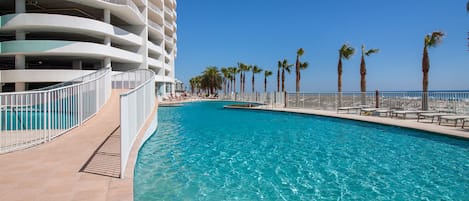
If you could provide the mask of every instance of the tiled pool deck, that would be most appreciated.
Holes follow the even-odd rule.
[[[119,166],[119,95],[121,91],[113,90],[111,98],[101,111],[82,126],[48,143],[31,148],[26,150],[0,155],[0,200],[18,201],[22,200],[47,201],[112,200],[123,201],[133,200],[133,171],[138,151],[138,146],[141,142],[143,133],[139,134],[131,153],[127,167],[125,179],[118,178]],[[362,116],[355,114],[339,114],[333,111],[328,111],[305,109],[275,108],[242,108],[244,109],[267,110],[319,115],[385,124],[422,130],[460,137],[469,138],[469,129],[463,129],[447,125],[440,126],[434,123],[418,122],[414,119],[393,119],[384,117]],[[156,104],[150,117],[155,117],[157,106]],[[151,118],[146,122],[143,132],[149,126]]]
[[[118,179],[120,168],[119,94],[123,91],[113,90],[110,100],[105,105],[100,112],[81,126],[48,143],[20,151],[0,155],[0,200],[17,201],[29,200],[34,201],[74,201],[85,200],[89,201],[96,200],[102,201],[109,200],[123,200],[127,201],[133,199],[133,168],[138,151],[138,146],[134,146],[129,160],[125,179]],[[135,145],[139,145],[144,133],[140,133]],[[151,117],[156,113],[157,105],[155,105]],[[143,131],[149,126],[149,117]]]

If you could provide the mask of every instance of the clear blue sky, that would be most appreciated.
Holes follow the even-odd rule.
[[[424,35],[438,29],[447,33],[442,44],[429,51],[431,65],[429,76],[429,90],[460,89],[469,89],[469,54],[468,47],[469,15],[466,11],[466,0],[396,0],[392,1],[376,0],[329,0],[325,1],[305,0],[238,0],[234,1],[218,0],[178,0],[178,20],[178,55],[176,61],[176,77],[187,84],[190,78],[199,74],[208,66],[226,67],[235,66],[237,62],[257,65],[264,69],[272,70],[275,74],[269,78],[269,90],[276,88],[276,77],[277,61],[286,58],[294,64],[296,50],[302,46],[305,51],[302,61],[308,61],[310,66],[302,72],[301,91],[337,91],[337,72],[338,50],[343,43],[347,42],[357,49],[357,53],[349,60],[344,62],[343,83],[343,91],[358,91],[360,87],[359,67],[360,63],[360,47],[363,43],[369,48],[379,48],[380,52],[367,58],[367,90],[421,90],[422,73],[421,68],[423,41]],[[286,79],[287,91],[295,91],[295,77],[293,71]],[[256,75],[256,90],[261,90],[263,76]],[[250,72],[247,86],[250,90]]]

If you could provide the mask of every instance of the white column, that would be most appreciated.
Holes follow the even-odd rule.
[[[15,69],[19,70],[24,69],[25,69],[25,56],[23,55],[15,55]],[[15,85],[15,91],[25,91],[26,87],[24,82],[16,82]]]
[[[25,13],[26,11],[25,0],[15,0],[15,12],[18,13]]]
[[[111,14],[109,9],[104,9],[104,14],[103,21],[106,23],[110,24],[111,22]],[[104,67],[106,68],[111,67],[111,58],[109,57],[105,57],[104,60]],[[106,35],[104,41],[104,45],[109,46],[111,46],[111,39],[109,35]]]

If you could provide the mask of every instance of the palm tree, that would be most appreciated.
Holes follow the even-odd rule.
[[[247,72],[251,71],[252,65],[248,65],[241,63],[240,68],[239,66],[241,73],[240,77],[241,81],[240,79],[241,84],[241,88],[240,90],[243,95],[245,92],[246,75],[246,71]]]
[[[197,76],[192,78],[191,78],[189,82],[190,82],[191,87],[191,91],[193,95],[196,90],[199,91],[196,93],[200,93],[201,86],[201,82],[202,78],[201,76]]]
[[[232,92],[236,94],[236,76],[239,72],[239,68],[234,67],[230,67],[228,68],[229,70],[232,83]]]
[[[355,49],[347,44],[343,44],[343,45],[339,50],[338,72],[338,107],[341,107],[342,89],[342,58],[349,60],[355,51]]]
[[[364,105],[366,104],[366,70],[365,55],[368,56],[372,55],[370,54],[378,53],[379,51],[379,49],[373,49],[365,50],[365,46],[363,44],[362,47],[362,51],[360,68],[361,82],[361,104]]]
[[[301,65],[300,58],[304,53],[304,52],[303,48],[299,48],[297,51],[296,62],[296,92],[299,93],[300,89],[300,70]]]
[[[272,75],[272,71],[266,70],[264,72],[264,93],[268,92],[267,91],[267,77],[271,76]]]
[[[282,61],[278,61],[278,65],[277,78],[277,92],[280,92],[280,70],[282,67]]]
[[[289,74],[291,71],[291,66],[292,68],[293,64],[288,64],[288,60],[286,59],[285,58],[282,62],[282,92],[285,92],[285,72],[286,70]]]
[[[445,34],[443,32],[439,31],[435,31],[430,34],[427,34],[424,39],[424,45],[422,62],[423,82],[423,87],[422,110],[428,110],[428,74],[430,67],[430,63],[428,55],[428,48],[436,47],[438,44],[442,42],[442,38],[443,38]]]
[[[255,79],[255,74],[263,72],[261,71],[263,70],[256,65],[254,65],[251,70],[252,70],[252,93],[254,93]]]
[[[229,74],[230,74],[228,68],[222,67],[220,70],[221,74],[222,72],[223,80],[223,87],[224,95],[228,94],[227,93],[227,89]]]
[[[222,81],[222,77],[217,67],[213,66],[210,66],[206,68],[206,69],[202,74],[202,88],[205,89],[209,90],[209,94],[212,95],[214,95],[216,90],[221,88]]]

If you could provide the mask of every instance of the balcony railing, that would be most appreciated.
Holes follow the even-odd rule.
[[[160,15],[162,15],[162,11],[158,6],[154,4],[149,1],[148,0],[148,4],[150,8],[154,10],[154,11]]]
[[[158,31],[162,31],[162,26],[150,20],[148,20],[148,24],[152,27],[158,30]]]
[[[102,0],[110,3],[111,3],[123,5],[127,5],[128,6],[140,16],[141,16],[141,12],[140,11],[136,5],[132,0]]]
[[[27,148],[39,144],[49,141],[63,134],[86,121],[99,111],[111,95],[111,69],[107,68],[61,85],[57,85],[39,90],[32,91],[5,93],[0,93],[0,153],[4,153]]]

